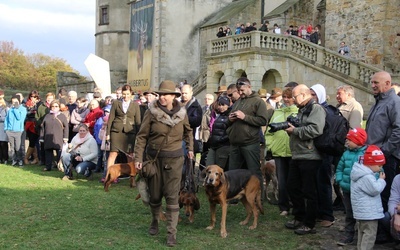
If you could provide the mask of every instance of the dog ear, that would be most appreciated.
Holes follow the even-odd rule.
[[[220,182],[221,184],[225,184],[226,181],[224,172],[219,172],[220,178]]]
[[[179,197],[179,202],[178,200],[179,206],[181,209],[183,206],[182,199],[183,198]]]
[[[195,196],[194,208],[195,210],[199,210],[200,208],[200,204],[199,199]]]

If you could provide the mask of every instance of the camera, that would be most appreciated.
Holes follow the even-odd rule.
[[[269,124],[270,129],[268,132],[272,133],[277,131],[282,130],[289,128],[289,123],[293,125],[295,127],[299,127],[300,123],[300,121],[298,117],[296,116],[291,116],[293,115],[289,116],[288,116],[286,121],[285,122],[273,123]]]

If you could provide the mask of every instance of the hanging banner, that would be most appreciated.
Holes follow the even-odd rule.
[[[150,88],[151,71],[152,61],[152,48],[153,28],[154,6],[154,0],[144,0],[142,1],[138,1],[131,4],[131,15],[130,38],[129,50],[128,67],[128,84],[136,91],[144,91]]]

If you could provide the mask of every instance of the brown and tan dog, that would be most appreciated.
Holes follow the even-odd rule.
[[[216,219],[216,205],[220,204],[222,209],[221,228],[220,233],[222,238],[227,237],[226,225],[227,207],[227,202],[232,199],[240,199],[246,209],[247,213],[245,220],[241,221],[239,225],[247,225],[252,214],[254,218],[253,223],[249,228],[251,231],[257,227],[258,219],[258,214],[259,210],[263,215],[264,213],[261,201],[261,189],[260,182],[257,176],[251,174],[250,170],[241,169],[224,172],[223,169],[216,165],[210,165],[205,169],[206,175],[204,182],[205,190],[209,200],[211,216],[211,224],[206,229],[211,230],[215,227]]]
[[[181,189],[179,196],[179,204],[180,208],[184,207],[185,215],[188,217],[189,221],[189,222],[193,223],[194,221],[194,214],[195,210],[199,210],[200,208],[200,203],[195,193],[193,192],[189,192],[182,190]]]
[[[278,201],[278,182],[276,174],[276,169],[275,160],[271,159],[273,160],[266,161],[266,163],[265,164],[261,166],[261,170],[263,177],[265,181],[265,198],[269,200],[271,203],[271,199],[268,196],[268,187],[271,182],[272,186],[272,192],[276,201]]]
[[[130,175],[130,184],[131,188],[136,186],[135,181],[135,177],[137,173],[136,170],[134,162],[132,161],[133,162],[125,163],[115,164],[109,167],[108,167],[105,181],[104,182],[104,188],[105,192],[109,192],[109,187],[113,181],[115,181],[119,176],[124,175]]]

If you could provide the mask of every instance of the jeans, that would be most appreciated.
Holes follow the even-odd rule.
[[[80,162],[73,159],[71,159],[71,154],[69,153],[64,153],[62,156],[62,160],[64,168],[64,174],[68,176],[72,176],[72,170],[74,167],[78,175],[79,174],[84,175],[88,178],[91,174],[91,170],[93,170],[96,168],[96,164],[90,161],[86,161]],[[73,164],[71,169],[70,164]]]
[[[278,204],[280,211],[289,211],[290,209],[290,201],[289,196],[287,190],[287,182],[289,173],[289,169],[291,160],[291,157],[276,157],[275,160],[276,168],[276,172],[278,180],[278,189],[279,191]]]
[[[19,161],[23,160],[23,157],[21,149],[21,145],[22,141],[21,142],[22,132],[10,131],[6,131],[6,133],[8,137],[10,145],[9,158],[12,160]]]
[[[288,193],[293,205],[292,213],[294,216],[295,220],[303,222],[304,225],[310,228],[314,228],[316,221],[318,206],[317,181],[317,175],[318,169],[321,165],[322,160],[296,160],[292,159],[289,170],[289,174],[287,182]]]
[[[102,168],[103,164],[103,155],[104,151],[102,150],[101,149],[101,144],[97,144],[98,148],[98,156],[96,168],[96,172],[100,172]]]

